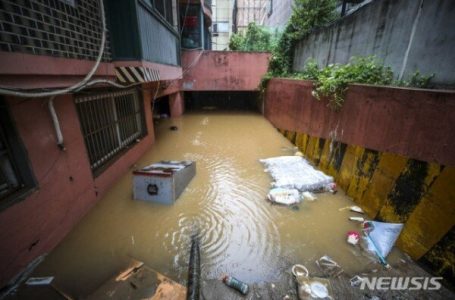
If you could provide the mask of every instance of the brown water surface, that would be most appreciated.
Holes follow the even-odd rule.
[[[186,281],[191,234],[198,228],[201,238],[202,279],[215,279],[227,273],[247,282],[276,281],[296,263],[305,264],[312,273],[318,271],[314,261],[323,255],[329,255],[348,272],[354,274],[369,267],[368,261],[346,242],[346,232],[358,228],[357,224],[347,220],[356,213],[338,209],[355,204],[341,191],[335,195],[319,193],[317,201],[301,203],[298,210],[271,204],[265,200],[271,181],[258,159],[282,155],[292,155],[295,151],[292,145],[259,114],[212,112],[191,113],[177,119],[160,121],[156,126],[156,143],[137,163],[137,168],[162,160],[195,160],[197,164],[197,174],[173,207],[132,200],[131,172],[122,177],[108,193],[47,258],[37,271],[38,275],[53,275],[61,288],[74,295],[86,295],[110,277],[131,257],[143,261],[151,267],[181,283]],[[178,126],[178,131],[168,130],[171,125]],[[399,255],[396,250],[391,259],[396,259]]]

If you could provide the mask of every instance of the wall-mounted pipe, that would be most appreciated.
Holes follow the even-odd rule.
[[[51,97],[48,102],[48,108],[53,122],[54,128],[56,134],[57,142],[58,147],[62,150],[65,151],[66,149],[64,145],[64,141],[63,137],[59,120],[56,112],[54,106],[53,101],[54,97]]]

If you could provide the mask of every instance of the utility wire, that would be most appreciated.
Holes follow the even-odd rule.
[[[79,90],[87,86],[90,82],[90,80],[93,76],[98,68],[103,56],[106,39],[106,24],[103,0],[99,0],[99,4],[101,16],[102,28],[102,36],[98,56],[94,65],[90,71],[83,80],[78,83],[66,88],[47,92],[32,92],[20,91],[6,87],[0,87],[0,94],[11,96],[23,97],[27,98],[48,97],[60,95],[69,93],[74,91]]]

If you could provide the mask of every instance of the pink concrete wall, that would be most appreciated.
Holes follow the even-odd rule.
[[[170,111],[171,117],[178,117],[184,114],[184,100],[182,92],[174,93],[174,94],[169,95],[169,101]]]
[[[345,102],[340,112],[335,112],[328,108],[326,101],[317,101],[311,94],[313,84],[309,81],[282,79],[272,79],[269,83],[266,94],[265,105],[265,115],[275,127],[305,133],[315,137],[332,138],[347,144],[360,146],[375,150],[395,153],[419,160],[453,166],[455,165],[455,140],[453,136],[453,127],[455,123],[455,91],[444,91],[397,88],[361,85],[351,85],[348,90]]]
[[[200,51],[184,51],[182,57],[182,65],[184,76],[182,83],[182,90],[187,91],[250,91],[257,90],[259,84],[262,77],[267,71],[270,53],[247,52],[209,51],[204,51],[201,56]]]
[[[36,88],[44,88],[67,87],[80,82],[93,67],[94,62],[89,60],[71,59],[58,57],[38,55],[33,55],[24,53],[6,52],[0,51],[0,81],[2,86],[13,88],[23,88],[27,89]],[[103,79],[116,80],[115,67],[126,66],[146,67],[159,71],[161,80],[177,80],[182,78],[182,68],[178,66],[173,66],[145,61],[115,61],[113,62],[102,62],[98,67],[92,79]]]
[[[4,285],[12,277],[36,257],[53,249],[101,197],[106,191],[150,146],[154,140],[152,119],[150,107],[150,93],[145,92],[144,101],[148,133],[145,138],[126,152],[98,177],[94,179],[91,172],[87,154],[73,98],[69,95],[58,97],[54,100],[56,110],[59,117],[67,151],[62,151],[57,147],[54,130],[45,99],[24,100],[20,99],[8,99],[13,119],[22,140],[28,152],[28,157],[38,184],[36,190],[24,200],[16,203],[0,212],[0,286]]]

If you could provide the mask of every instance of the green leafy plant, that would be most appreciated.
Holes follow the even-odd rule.
[[[354,57],[346,64],[332,64],[320,69],[314,59],[309,59],[306,63],[302,72],[294,74],[295,78],[310,80],[314,80],[314,89],[312,93],[315,98],[319,100],[322,98],[328,99],[330,107],[335,110],[339,110],[342,106],[344,101],[348,85],[352,83],[359,83],[377,85],[394,85],[412,87],[427,87],[434,75],[424,76],[417,72],[413,74],[409,81],[394,81],[394,74],[390,67],[385,66],[372,55],[367,57]]]
[[[412,74],[408,82],[403,80],[396,82],[396,85],[400,86],[409,87],[426,88],[430,88],[430,84],[435,75],[435,73],[425,76],[426,75],[421,75],[419,71],[417,71]]]
[[[239,33],[233,34],[230,39],[229,46],[230,50],[239,51],[265,51],[270,52],[275,45],[276,36],[263,28],[259,26],[254,23],[250,23],[247,28],[245,34]]]
[[[269,65],[269,71],[276,76],[289,76],[292,71],[292,66],[294,55],[294,49],[298,41],[299,41],[316,28],[326,25],[335,20],[337,16],[335,8],[336,8],[336,0],[295,0],[292,14],[290,19],[276,46],[272,52],[272,56]]]
[[[390,85],[393,81],[393,73],[391,69],[379,63],[375,57],[353,57],[348,64],[332,64],[324,68],[319,70],[315,62],[310,60],[306,65],[304,70],[299,76],[299,78],[315,80],[313,94],[316,99],[320,99],[324,97],[328,99],[330,108],[337,110],[342,106],[347,89],[349,83],[360,83],[382,85]]]

